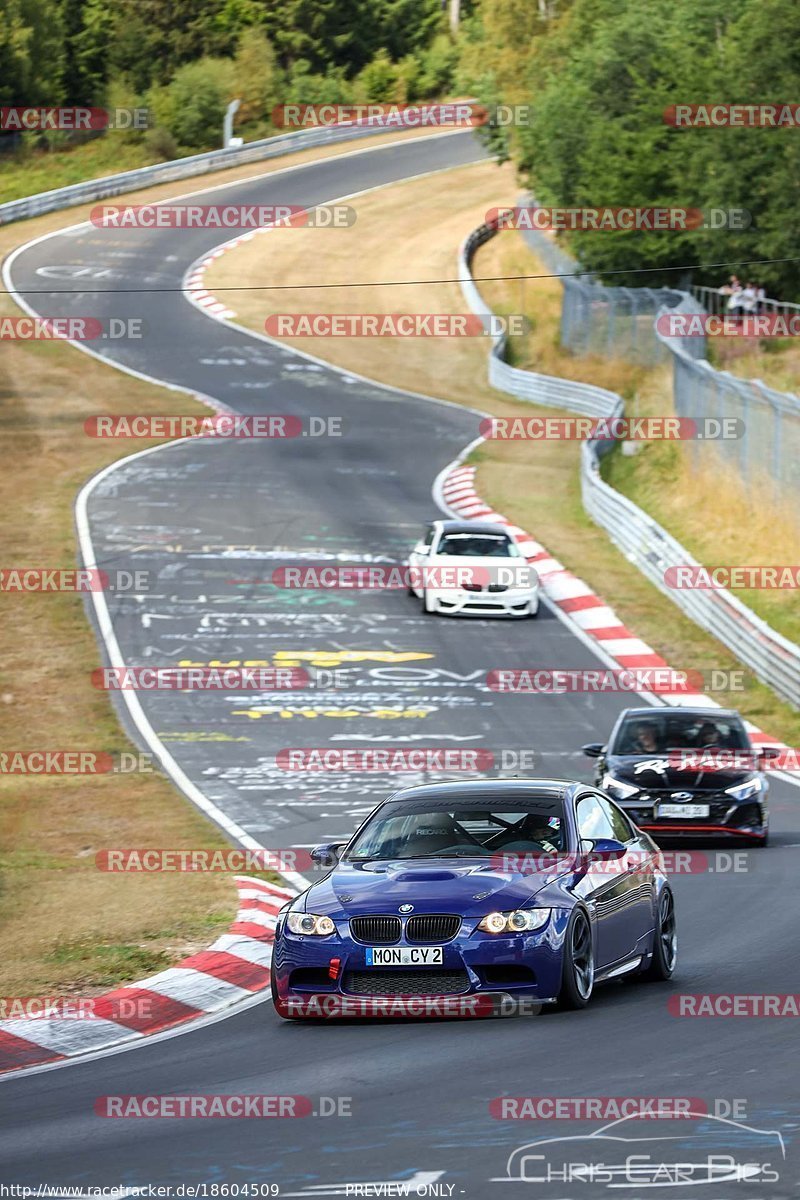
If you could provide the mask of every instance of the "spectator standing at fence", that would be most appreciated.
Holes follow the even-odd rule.
[[[765,312],[766,294],[764,286],[760,284],[755,284],[756,292],[756,305],[755,312],[760,315]]]
[[[745,317],[755,315],[758,310],[758,291],[756,285],[748,280],[740,295],[740,304],[742,312]]]
[[[743,312],[742,298],[744,289],[742,287],[740,282],[736,278],[736,282],[730,286],[727,304],[727,313],[734,318],[740,318]]]

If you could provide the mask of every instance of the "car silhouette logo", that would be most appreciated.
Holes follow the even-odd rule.
[[[414,906],[411,904],[404,904],[399,906],[399,913],[408,913],[412,911]]]
[[[692,794],[687,792],[676,792],[671,794],[671,799],[678,802],[688,801],[692,799]]]

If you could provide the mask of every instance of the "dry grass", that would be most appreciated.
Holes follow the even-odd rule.
[[[711,361],[721,370],[726,370],[743,379],[759,379],[775,390],[797,394],[800,389],[800,347],[796,339],[754,339],[721,338],[708,340]]]
[[[467,308],[457,284],[414,284],[386,288],[348,284],[453,278],[456,247],[491,206],[510,203],[518,189],[510,169],[480,164],[379,190],[355,201],[359,216],[354,229],[328,233],[323,255],[311,230],[275,230],[218,259],[206,276],[208,287],[233,306],[241,323],[262,331],[266,317],[273,312],[464,312]],[[564,562],[613,603],[625,623],[676,667],[688,669],[740,669],[738,661],[685,617],[632,567],[586,517],[580,499],[577,444],[561,442],[493,442],[478,450],[479,490],[492,504],[532,532]],[[487,341],[480,339],[346,339],[298,338],[285,341],[335,364],[400,387],[442,397],[498,415],[510,416],[541,411],[493,392],[486,382]],[[481,284],[485,297],[502,313],[525,311],[534,324],[532,335],[513,348],[514,361],[530,368],[612,388],[627,398],[630,413],[670,413],[670,382],[667,370],[648,372],[627,363],[567,356],[556,344],[561,287],[553,280]],[[719,701],[739,707],[753,721],[795,745],[800,734],[800,717],[748,675],[745,693],[717,693]],[[478,277],[544,272],[518,235],[510,232],[485,245],[478,253],[475,270]],[[225,293],[225,288],[290,283],[343,285],[299,291]],[[638,459],[621,459],[624,464],[644,462],[650,450]],[[682,491],[670,482],[669,495]]]

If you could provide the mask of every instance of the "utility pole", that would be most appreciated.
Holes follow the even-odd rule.
[[[460,8],[461,0],[450,0],[449,19],[451,33],[455,36],[458,32],[460,19]]]

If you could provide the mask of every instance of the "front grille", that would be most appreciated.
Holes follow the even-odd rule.
[[[490,584],[488,588],[488,592],[495,593],[504,592],[508,590],[508,586],[500,584]]]
[[[732,797],[698,790],[687,803],[708,804],[710,809],[708,818],[655,817],[658,823],[668,823],[672,821],[676,823],[697,821],[698,825],[704,822],[722,823],[735,801]],[[654,806],[660,803],[674,803],[671,791],[650,791],[634,798],[622,807],[638,823],[650,823],[654,818]]]
[[[461,916],[450,914],[423,914],[412,916],[408,919],[406,926],[406,939],[410,942],[429,943],[440,943],[448,941],[455,937],[461,925]]]
[[[468,990],[469,980],[465,970],[436,970],[392,969],[382,970],[350,971],[345,973],[342,986],[344,991],[361,995],[384,996],[410,996],[454,994]]]
[[[350,929],[352,937],[359,942],[372,945],[382,945],[391,944],[399,941],[401,932],[401,919],[397,916],[389,915],[354,917],[350,919]]]

